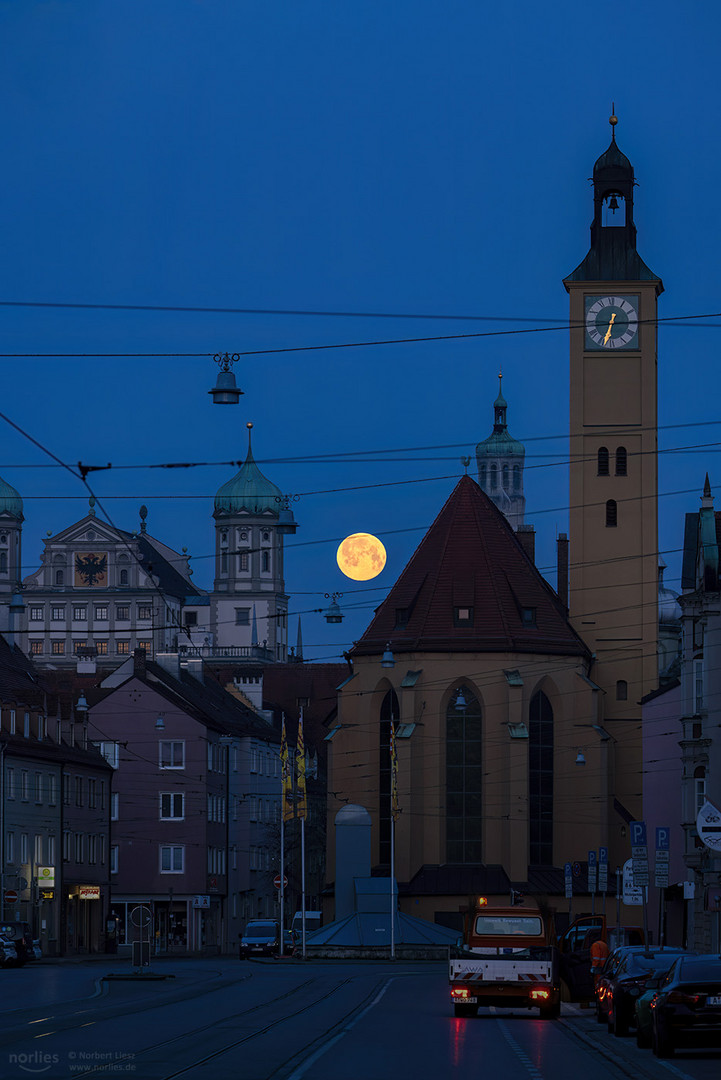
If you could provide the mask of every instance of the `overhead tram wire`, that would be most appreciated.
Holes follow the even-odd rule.
[[[53,452],[4,414],[0,412],[0,418],[44,453],[64,468],[84,485],[110,526],[122,534],[123,530],[116,526],[87,482],[87,476],[88,468],[79,463],[77,472],[70,466],[63,462]],[[139,558],[135,553],[127,540],[123,537],[124,546],[130,555],[148,577],[154,590],[161,600],[167,612],[171,614],[167,601],[159,585],[154,582],[152,573],[148,567],[143,566]],[[190,629],[178,622],[177,629],[181,632],[185,632],[190,639]]]
[[[570,323],[565,321],[558,325],[543,327],[536,326],[523,329],[497,330],[460,334],[433,335],[388,339],[280,347],[268,349],[232,350],[238,357],[247,356],[276,355],[287,353],[384,346],[397,344],[469,339],[544,333],[583,328],[585,323]],[[216,351],[190,352],[76,352],[26,353],[16,352],[0,353],[0,358],[49,358],[53,359],[82,358],[207,358],[216,355]],[[682,324],[693,327],[692,319],[721,318],[721,312],[638,320],[639,325]],[[503,321],[509,317],[483,316],[484,321]],[[714,327],[720,324],[699,324],[708,327]],[[512,317],[511,321],[531,321]]]

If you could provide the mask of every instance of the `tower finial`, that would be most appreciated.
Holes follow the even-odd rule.
[[[247,422],[246,426],[248,430],[248,440],[249,438],[248,447],[248,452],[249,456],[252,455],[251,437],[251,433],[253,426],[253,422]]]
[[[618,123],[618,119],[615,113],[615,102],[612,102],[612,113],[609,119],[609,122],[612,128],[612,139],[615,143],[615,127]]]

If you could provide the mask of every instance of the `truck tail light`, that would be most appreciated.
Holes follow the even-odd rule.
[[[469,991],[465,988],[452,988],[451,992],[451,996],[455,998],[467,998],[469,995]]]
[[[531,999],[535,1001],[547,1001],[550,997],[550,990],[546,988],[536,988],[531,991]]]

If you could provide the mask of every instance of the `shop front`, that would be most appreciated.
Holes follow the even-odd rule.
[[[67,886],[65,903],[64,922],[65,929],[64,942],[64,954],[87,954],[105,951],[105,912],[107,905],[107,897],[99,884],[76,884]]]

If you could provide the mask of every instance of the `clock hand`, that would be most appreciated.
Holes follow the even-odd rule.
[[[611,335],[612,327],[616,317],[616,312],[612,313],[608,328],[605,336],[603,344],[606,345]]]

